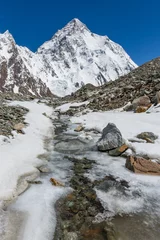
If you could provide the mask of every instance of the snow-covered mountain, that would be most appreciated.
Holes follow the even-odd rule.
[[[0,34],[0,91],[11,91],[45,96],[51,94],[51,92],[59,96],[70,94],[85,84],[90,83],[97,86],[102,84],[110,80],[114,80],[120,76],[128,73],[137,66],[126,53],[121,46],[113,42],[106,36],[101,36],[94,34],[81,22],[77,19],[72,19],[63,29],[58,31],[52,38],[52,39],[46,42],[34,53],[27,49],[28,48],[17,46],[12,36],[8,31],[3,34]]]
[[[94,34],[81,22],[77,19],[74,19],[66,25],[63,29],[58,31],[52,38],[50,41],[46,42],[38,49],[37,53],[42,57],[45,62],[46,66],[54,78],[46,82],[51,91],[57,94],[61,95],[65,95],[75,91],[80,87],[85,84],[90,83],[97,86],[102,84],[110,80],[114,80],[120,76],[128,73],[137,66],[126,53],[121,46],[117,44],[112,41],[106,36],[101,36]]]
[[[45,71],[41,58],[37,55],[33,53],[28,49],[24,47],[20,47],[16,45],[15,41],[10,33],[7,30],[4,34],[0,34],[0,91],[9,91],[17,93],[28,94],[39,96],[47,96],[51,95],[51,92],[42,79],[43,74],[46,78]],[[40,71],[42,72],[41,76],[39,76]]]

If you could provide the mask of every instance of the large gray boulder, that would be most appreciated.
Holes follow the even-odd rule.
[[[102,136],[97,143],[98,150],[101,151],[108,151],[119,147],[123,145],[123,140],[122,135],[120,131],[116,126],[114,123],[110,123],[103,129]]]

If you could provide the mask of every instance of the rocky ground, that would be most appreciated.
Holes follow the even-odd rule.
[[[11,135],[13,130],[17,130],[18,132],[17,125],[17,124],[21,124],[19,123],[26,125],[24,116],[28,111],[28,109],[23,107],[11,106],[9,106],[5,103],[8,101],[13,100],[18,100],[22,101],[31,99],[28,97],[23,97],[19,95],[6,93],[8,94],[0,94],[0,135],[8,136]]]
[[[13,135],[12,134],[13,129],[22,133],[24,133],[20,130],[26,125],[25,120],[25,115],[28,111],[28,109],[20,106],[9,106],[8,102],[9,103],[13,101],[34,101],[35,99],[40,103],[45,103],[49,106],[55,107],[59,105],[59,99],[57,98],[56,97],[54,102],[53,98],[51,98],[45,97],[47,98],[35,98],[34,96],[18,94],[11,93],[7,92],[9,93],[0,93],[0,135],[9,136]],[[23,127],[21,126],[24,125]]]
[[[141,97],[145,95],[149,97],[151,103],[156,103],[156,94],[160,89],[160,58],[157,58],[143,65],[132,71],[128,74],[119,78],[115,81],[111,81],[104,85],[99,87],[95,87],[89,83],[76,92],[71,95],[73,96],[67,96],[62,99],[69,101],[84,101],[88,100],[91,102],[86,106],[93,110],[102,110],[104,111],[119,108],[125,106],[129,102],[131,102],[135,99]]]

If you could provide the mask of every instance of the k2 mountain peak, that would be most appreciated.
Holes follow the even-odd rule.
[[[63,28],[56,33],[51,39],[40,46],[36,53],[31,52],[29,49],[16,45],[15,41],[10,33],[7,30],[4,34],[0,34],[0,91],[10,91],[20,93],[26,93],[41,96],[47,96],[53,94],[60,96],[70,94],[78,89],[85,84],[90,83],[96,86],[104,84],[108,81],[117,79],[120,75],[125,75],[137,66],[131,59],[121,46],[111,40],[106,36],[101,36],[93,33],[78,19],[76,18],[71,21]]]

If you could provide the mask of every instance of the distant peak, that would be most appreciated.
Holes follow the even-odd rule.
[[[80,28],[85,27],[87,29],[86,25],[79,20],[78,18],[75,18],[71,20],[66,26],[71,26],[75,28]]]
[[[73,23],[80,26],[83,25],[85,25],[77,18],[72,19],[69,23]]]
[[[11,33],[7,30],[5,32],[0,34],[1,39],[2,38],[6,38],[10,40],[14,40],[14,39]]]

